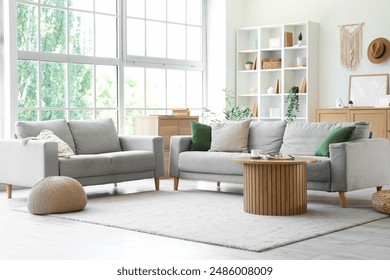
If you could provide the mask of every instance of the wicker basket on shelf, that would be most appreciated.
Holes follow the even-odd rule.
[[[271,58],[267,59],[263,59],[262,62],[262,68],[265,69],[274,69],[281,68],[281,58]]]

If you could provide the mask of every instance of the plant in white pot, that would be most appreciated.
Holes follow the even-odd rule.
[[[301,46],[303,38],[301,31],[300,34],[298,36],[298,46]]]
[[[246,61],[244,65],[245,69],[247,70],[251,70],[253,65],[253,62],[251,61]]]

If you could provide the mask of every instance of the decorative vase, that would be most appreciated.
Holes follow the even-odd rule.
[[[268,94],[275,94],[275,91],[273,87],[272,86],[268,88],[267,91]]]
[[[306,57],[297,57],[297,66],[302,67],[306,66]]]

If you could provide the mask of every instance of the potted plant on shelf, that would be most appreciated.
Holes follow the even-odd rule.
[[[227,120],[236,120],[234,121],[242,120],[250,118],[251,114],[251,110],[247,107],[235,106],[234,103],[234,98],[233,91],[228,89],[222,89],[225,93],[226,108],[225,109],[223,113],[224,113],[226,121]]]
[[[301,31],[300,34],[298,36],[298,46],[301,46],[303,37]]]
[[[289,91],[289,92],[286,99],[286,103],[288,103],[287,110],[285,115],[287,123],[288,122],[292,122],[295,120],[296,116],[296,112],[299,112],[299,97],[298,95],[299,89],[297,86],[293,86]]]
[[[247,70],[251,70],[253,65],[253,62],[251,61],[246,61],[244,65],[245,69]]]

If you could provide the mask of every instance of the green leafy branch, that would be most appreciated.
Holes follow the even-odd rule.
[[[226,121],[227,120],[241,120],[249,118],[251,115],[251,110],[247,107],[235,106],[234,103],[234,95],[232,90],[228,89],[223,89],[223,90],[225,94],[225,99],[227,107],[225,109],[223,113],[224,113]]]
[[[287,123],[288,122],[292,122],[295,120],[296,116],[296,112],[299,112],[299,94],[298,96],[299,89],[297,86],[293,86],[289,91],[289,94],[288,94],[285,102],[288,103],[287,110],[285,115]]]

